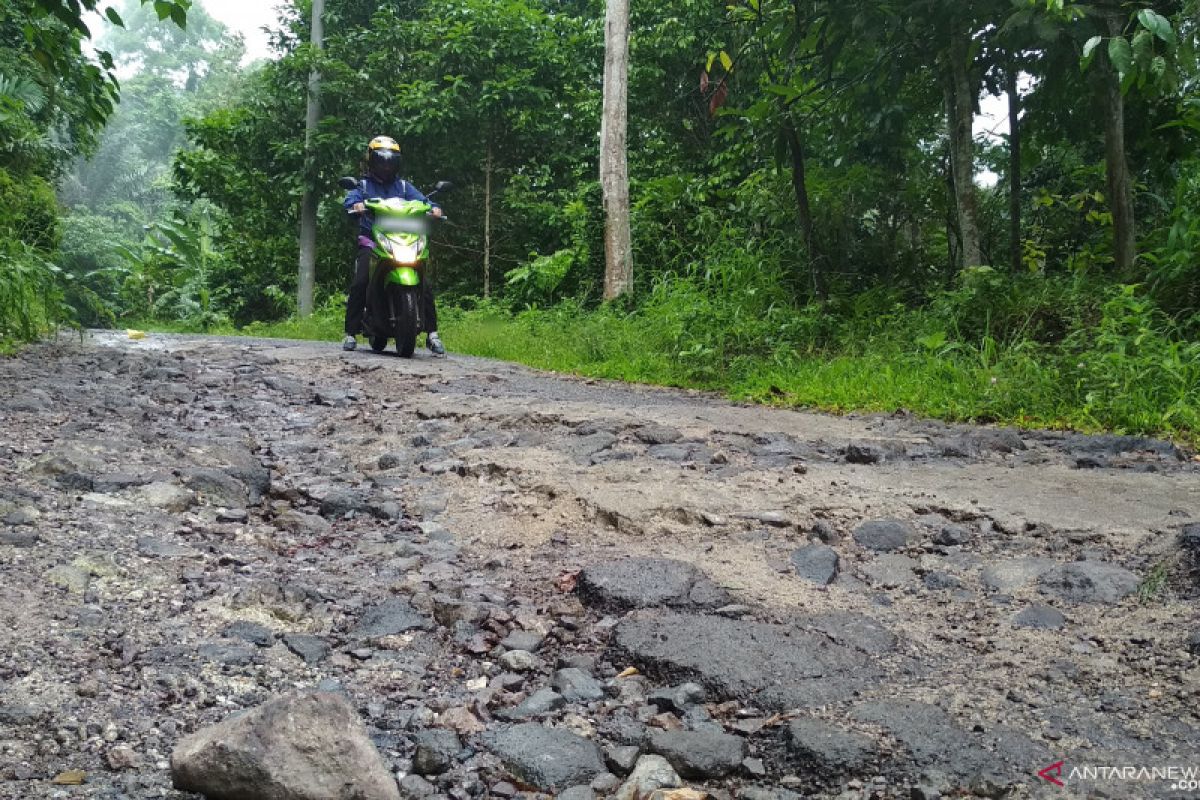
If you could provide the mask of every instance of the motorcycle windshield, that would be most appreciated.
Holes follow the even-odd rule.
[[[420,217],[406,216],[391,216],[378,218],[374,226],[379,231],[385,233],[409,233],[419,235],[428,235],[430,227],[427,217],[423,213]]]

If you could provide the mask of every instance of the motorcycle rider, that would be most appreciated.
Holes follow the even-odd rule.
[[[364,203],[369,198],[415,200],[430,203],[433,216],[440,217],[444,214],[440,207],[430,201],[409,182],[399,177],[400,163],[400,146],[393,138],[378,135],[369,142],[366,156],[367,174],[356,188],[348,193],[343,205],[347,211],[360,217],[357,258],[347,303],[343,349],[347,351],[355,350],[365,310],[372,250],[371,221]],[[426,330],[428,349],[436,356],[444,356],[445,348],[438,335],[436,308],[430,281],[421,280],[422,315]]]

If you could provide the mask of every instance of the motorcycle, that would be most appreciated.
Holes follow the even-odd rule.
[[[397,352],[402,357],[411,358],[415,350],[417,337],[424,327],[421,312],[421,284],[428,259],[428,244],[433,206],[416,200],[369,198],[364,201],[365,208],[373,215],[370,239],[360,236],[360,242],[372,249],[363,331],[373,351],[378,353],[386,349],[389,339],[395,339]],[[351,176],[339,179],[339,186],[348,191],[361,187],[360,182]],[[449,182],[440,181],[426,197],[430,197],[453,188]]]

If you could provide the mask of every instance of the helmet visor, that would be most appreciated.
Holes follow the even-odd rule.
[[[400,168],[400,154],[390,150],[371,150],[368,159],[368,165],[373,177],[384,182],[391,182],[398,176]]]

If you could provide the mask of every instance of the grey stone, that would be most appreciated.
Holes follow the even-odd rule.
[[[799,576],[820,585],[827,585],[833,582],[837,576],[839,567],[839,557],[837,551],[827,545],[821,544],[812,544],[792,552],[791,561]]]
[[[767,788],[748,786],[744,786],[739,789],[738,796],[739,800],[804,800],[804,796],[783,788]]]
[[[933,542],[938,545],[945,546],[958,546],[967,544],[974,538],[972,532],[964,526],[953,523],[947,523],[941,527],[939,531],[933,536]]]
[[[1036,581],[1041,575],[1055,566],[1057,562],[1051,559],[1035,557],[1021,557],[989,565],[981,571],[981,580],[986,587],[998,592],[1011,593]]]
[[[499,659],[499,662],[504,668],[513,672],[528,672],[537,669],[540,665],[539,659],[531,653],[521,650],[511,650],[502,654]]]
[[[1065,624],[1065,618],[1063,614],[1052,607],[1041,604],[1034,604],[1024,609],[1013,618],[1013,624],[1018,627],[1041,629],[1061,629]]]
[[[15,526],[30,526],[36,524],[42,515],[37,509],[26,506],[12,509],[4,513],[3,517],[0,521],[8,525]]]
[[[714,731],[669,731],[651,730],[647,740],[648,749],[666,758],[679,775],[685,778],[703,779],[723,777],[737,770],[745,757],[746,743],[741,737]]]
[[[249,519],[249,514],[244,508],[231,508],[219,510],[216,517],[217,522],[224,523],[246,523]]]
[[[681,778],[666,759],[657,755],[645,755],[638,759],[633,771],[625,783],[621,785],[615,796],[615,800],[639,800],[650,797],[655,790],[677,788],[683,785]]]
[[[655,423],[651,423],[634,430],[635,437],[644,443],[652,445],[660,445],[673,443],[679,441],[682,437],[682,433],[675,428]]]
[[[145,536],[137,539],[137,549],[140,554],[148,557],[169,558],[182,558],[197,557],[201,555],[199,551],[189,546],[153,537]]]
[[[854,612],[842,611],[834,611],[816,615],[804,621],[806,627],[820,631],[838,644],[856,649],[872,655],[882,655],[895,650],[899,638],[880,622],[868,616]]]
[[[269,647],[274,643],[275,637],[274,633],[263,625],[245,620],[237,620],[226,627],[223,633],[228,637],[241,639],[261,647]]]
[[[236,666],[243,666],[253,663],[260,656],[254,648],[240,644],[224,642],[202,644],[197,650],[197,654],[201,659],[212,662]]]
[[[1190,653],[1194,655],[1200,655],[1200,629],[1192,632],[1187,641],[1187,648]]]
[[[377,468],[384,471],[397,468],[403,463],[403,459],[399,454],[393,453],[385,453],[378,458],[377,464]]]
[[[805,764],[826,778],[831,773],[840,777],[844,774],[854,774],[860,772],[874,758],[876,751],[874,739],[867,735],[843,729],[819,719],[802,718],[791,721],[788,730],[788,746],[790,751]]]
[[[283,696],[180,740],[171,756],[171,771],[174,788],[215,798],[260,798],[264,800],[326,800],[333,797],[393,800],[400,797],[397,784],[349,702],[341,695],[315,692]]]
[[[593,800],[596,796],[591,786],[577,786],[571,787],[557,794],[556,800]]]
[[[581,572],[578,584],[580,595],[588,604],[616,608],[636,608],[668,606],[717,607],[727,604],[730,599],[724,591],[715,586],[705,574],[689,563],[664,559],[634,558],[608,562],[587,567]]]
[[[246,506],[250,498],[250,492],[247,486],[239,480],[219,469],[204,468],[185,471],[182,479],[185,486],[195,492],[199,500],[210,505],[232,508],[241,508]]]
[[[1046,571],[1039,577],[1039,589],[1042,593],[1056,596],[1070,602],[1114,604],[1136,591],[1140,583],[1139,577],[1128,570],[1114,565],[1093,561],[1081,561],[1059,566]]]
[[[428,798],[438,795],[438,788],[420,775],[413,774],[406,776],[399,781],[399,793],[401,797],[416,800],[420,798]]]
[[[606,771],[599,748],[588,740],[564,730],[547,728],[535,723],[524,723],[485,734],[483,738],[488,749],[503,762],[511,772],[522,780],[542,789],[551,789],[589,783],[596,775]]]
[[[517,706],[502,713],[505,718],[515,721],[522,721],[545,715],[562,708],[566,705],[566,701],[562,695],[548,688],[541,688],[536,691]]]
[[[622,775],[628,775],[633,769],[641,753],[641,748],[636,745],[613,745],[605,748],[605,759],[608,766],[613,772]]]
[[[437,775],[448,771],[453,765],[458,754],[462,748],[459,738],[453,731],[442,729],[428,729],[417,733],[413,738],[416,745],[413,761],[413,770],[422,775]]]
[[[1022,733],[998,725],[988,732],[972,731],[958,724],[942,708],[917,701],[903,700],[878,700],[860,703],[851,710],[851,718],[880,726],[904,746],[912,762],[919,767],[934,767],[961,780],[1001,774],[1006,763],[1024,768],[1024,764],[1037,759],[1040,754],[1038,746]]]
[[[535,653],[546,637],[537,631],[528,631],[517,629],[510,632],[499,644],[509,650],[518,650]]]
[[[442,595],[434,596],[433,609],[433,617],[441,626],[452,627],[458,622],[465,622],[475,625],[481,624],[487,620],[489,613],[488,609],[484,604],[464,601]]]
[[[300,657],[310,666],[319,663],[329,656],[331,649],[330,645],[321,637],[313,635],[297,633],[288,633],[283,636],[283,642],[289,651]]]
[[[885,453],[883,448],[872,442],[850,442],[845,449],[845,457],[847,462],[857,464],[875,464],[885,459]]]
[[[19,548],[30,548],[37,544],[40,540],[40,534],[35,530],[7,530],[0,530],[0,545],[9,546]]]
[[[877,556],[863,567],[863,573],[872,587],[889,589],[906,586],[916,581],[916,569],[919,563],[905,555],[890,553]]]
[[[696,683],[688,682],[676,686],[659,689],[647,695],[647,701],[662,710],[678,714],[685,712],[689,707],[705,702],[706,694],[704,687]]]
[[[598,431],[593,434],[576,438],[568,442],[564,448],[569,453],[579,459],[583,459],[608,449],[617,443],[618,439],[615,434],[605,431]]]
[[[48,570],[45,574],[45,580],[50,584],[64,589],[73,594],[82,595],[87,589],[90,582],[90,574],[86,571],[71,565],[59,565]]]
[[[915,531],[910,524],[902,520],[890,519],[867,521],[858,526],[853,533],[854,540],[861,546],[867,549],[877,551],[893,551],[905,548],[915,535]]]
[[[134,501],[147,506],[158,508],[171,513],[182,513],[194,504],[195,500],[193,493],[182,487],[169,482],[154,482],[133,490],[131,494]]]
[[[939,571],[932,571],[927,573],[923,577],[923,582],[926,588],[935,591],[953,590],[962,588],[963,584],[959,579],[947,573]]]
[[[878,664],[861,652],[835,643],[823,634],[804,631],[791,626],[736,620],[715,616],[662,612],[629,616],[616,627],[614,639],[615,648],[628,656],[638,665],[653,673],[690,677],[720,698],[751,699],[758,705],[782,710],[824,704],[842,699],[882,678]]]
[[[31,725],[39,722],[45,714],[44,709],[39,708],[32,704],[19,699],[6,697],[0,700],[0,723],[15,726]]]
[[[403,598],[391,598],[367,610],[360,619],[358,624],[350,633],[351,638],[362,639],[394,635],[417,629],[429,630],[434,627],[431,619],[415,609]]]
[[[575,668],[564,668],[556,671],[552,679],[552,686],[560,692],[567,702],[589,702],[601,699],[605,696],[604,689],[597,680],[583,670]]]

